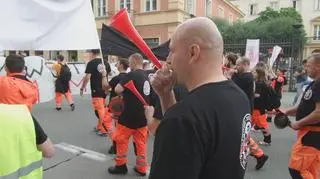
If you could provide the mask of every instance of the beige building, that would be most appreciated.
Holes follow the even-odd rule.
[[[270,7],[274,9],[277,9],[291,7],[295,8],[301,15],[303,20],[303,24],[305,29],[307,33],[308,42],[305,46],[304,53],[304,57],[308,56],[315,50],[320,50],[320,0],[229,0],[234,4],[242,10],[245,14],[244,20],[249,21],[254,19],[258,17],[258,13],[266,9],[266,7]]]
[[[210,17],[217,16],[227,19],[232,23],[245,15],[230,2],[226,0],[91,0],[93,9],[96,16],[96,22],[99,35],[101,32],[102,23],[108,24],[112,16],[117,13],[120,9],[127,8],[130,13],[130,16],[133,24],[142,37],[150,47],[158,46],[160,44],[168,40],[176,27],[190,17],[190,15],[201,16],[206,16]]]

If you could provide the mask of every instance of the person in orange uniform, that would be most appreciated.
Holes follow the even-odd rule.
[[[133,170],[140,176],[145,176],[147,171],[148,164],[147,163],[147,137],[148,133],[147,124],[147,120],[144,114],[144,105],[129,89],[125,88],[125,85],[132,80],[137,90],[147,103],[150,103],[150,93],[151,89],[149,80],[148,76],[143,69],[143,57],[139,54],[134,54],[129,57],[130,65],[131,72],[122,78],[119,84],[115,88],[115,93],[122,94],[124,102],[124,109],[118,121],[114,135],[113,134],[113,139],[116,143],[116,157],[115,159],[116,165],[111,167],[108,169],[109,173],[114,174],[126,174],[128,169],[127,168],[127,158],[128,146],[129,140],[131,136],[133,137],[135,153],[136,155],[136,165]]]
[[[99,67],[103,66],[102,65],[102,59],[98,57],[100,54],[100,50],[99,49],[95,49],[91,50],[87,50],[89,61],[87,64],[85,72],[86,74],[84,78],[83,79],[82,87],[80,89],[80,95],[83,96],[83,92],[86,87],[86,86],[90,79],[92,103],[94,110],[96,117],[97,115],[98,121],[96,126],[94,129],[100,137],[101,136],[106,136],[111,135],[112,131],[112,122],[111,118],[105,118],[107,112],[105,108],[106,93],[102,86],[102,79],[103,77],[99,71]],[[110,65],[106,59],[104,59],[105,68],[106,68],[107,73],[108,75],[111,71]],[[109,119],[110,120],[105,120],[105,119]]]
[[[284,110],[284,113],[288,115],[295,115],[296,121],[291,123],[291,128],[298,131],[298,135],[297,140],[292,149],[291,154],[289,165],[289,169],[292,179],[320,179],[320,54],[313,54],[308,59],[306,66],[306,70],[309,76],[315,80],[306,88],[306,89],[300,102],[298,106],[295,106],[290,109]]]
[[[71,79],[71,72],[68,66],[64,57],[65,56],[59,55],[56,57],[58,63],[57,63],[52,67],[55,69],[57,78],[55,82],[55,94],[56,106],[56,110],[59,111],[61,110],[62,100],[62,96],[64,95],[67,101],[70,106],[72,111],[76,110],[75,109],[75,106],[73,101],[70,89],[70,87],[69,83]]]
[[[7,104],[26,104],[28,108],[31,112],[34,104],[36,104],[38,100],[38,89],[36,85],[27,79],[24,71],[25,67],[25,62],[23,57],[18,55],[9,55],[5,60],[5,70],[8,76],[0,76],[0,91],[1,89],[0,98],[0,103]]]
[[[107,79],[107,72],[104,70],[101,71],[102,77],[103,75],[102,82],[102,86],[105,91],[109,91],[111,89],[109,101],[109,105],[106,110],[108,110],[109,112],[110,103],[112,103],[112,100],[120,100],[121,98],[122,97],[117,94],[116,95],[115,88],[116,86],[122,79],[127,73],[126,72],[129,67],[129,61],[126,59],[122,59],[121,57],[117,63],[117,65],[116,65],[119,72],[119,74],[111,79],[109,82]],[[113,143],[109,150],[108,151],[109,154],[116,154],[116,143],[114,140]],[[112,119],[113,118],[115,123],[115,127],[117,125],[119,116],[118,114],[112,114]],[[111,117],[111,116],[107,114],[105,117],[106,118],[107,118]]]

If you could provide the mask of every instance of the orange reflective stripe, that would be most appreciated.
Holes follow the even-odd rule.
[[[316,126],[306,126],[299,129],[301,131],[307,131],[320,132],[320,127]]]
[[[128,156],[124,155],[117,155],[117,158],[126,158]]]

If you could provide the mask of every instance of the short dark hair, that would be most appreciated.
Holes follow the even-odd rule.
[[[128,60],[124,58],[120,58],[119,60],[119,64],[121,64],[126,71],[129,67],[129,61]]]
[[[319,63],[320,61],[320,53],[314,53],[307,59],[311,59],[311,58],[317,63]]]
[[[6,67],[10,73],[19,73],[23,72],[23,71],[25,67],[25,61],[23,57],[19,55],[10,55],[6,57],[5,63]]]
[[[59,61],[64,61],[64,56],[63,55],[59,55],[55,58]]]
[[[231,62],[232,65],[236,65],[236,62],[238,58],[238,55],[234,53],[229,53],[226,55],[226,59],[230,62]]]
[[[307,63],[307,59],[306,59],[302,61],[302,63],[303,65]]]
[[[87,50],[87,52],[95,54],[95,55],[99,55],[100,53],[100,49],[89,49],[91,50]]]

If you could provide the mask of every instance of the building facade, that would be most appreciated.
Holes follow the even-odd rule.
[[[244,20],[249,21],[253,20],[259,16],[258,14],[266,9],[266,7],[270,7],[277,10],[281,8],[294,7],[301,15],[303,20],[303,24],[307,35],[308,41],[304,48],[304,59],[312,53],[312,52],[320,50],[320,0],[229,0],[239,8],[245,13]]]
[[[116,14],[121,8],[127,8],[130,14],[131,20],[138,32],[150,47],[158,46],[160,44],[168,40],[177,26],[192,16],[205,16],[212,17],[217,16],[228,19],[231,24],[245,15],[230,2],[226,0],[91,0],[93,11],[96,17],[96,23],[99,34],[101,34],[102,23],[108,24],[112,16]]]
[[[97,30],[100,37],[103,23],[108,25],[112,17],[122,8],[127,8],[132,22],[140,35],[151,48],[160,45],[168,40],[178,25],[193,16],[220,17],[226,19],[231,23],[243,18],[245,14],[234,5],[227,0],[91,0],[92,9],[95,16]],[[52,60],[58,55],[63,55],[70,61],[76,61],[74,60],[82,61],[85,59],[85,55],[84,51],[50,51],[52,52],[45,51],[43,54],[44,58]],[[35,51],[30,51],[27,55],[34,55]]]

